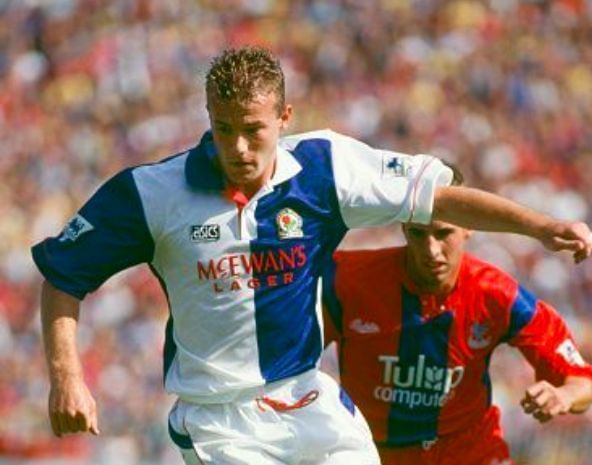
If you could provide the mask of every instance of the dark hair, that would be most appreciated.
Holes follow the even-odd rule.
[[[452,170],[453,176],[450,186],[459,186],[464,185],[464,177],[458,166],[450,162],[449,162],[442,160],[442,163],[446,166]]]
[[[283,109],[285,104],[285,78],[278,59],[268,50],[264,48],[251,46],[227,49],[218,56],[214,58],[206,77],[206,89],[208,100],[213,97],[224,100],[236,100],[241,103],[247,103],[253,100],[258,94],[270,92],[276,94],[278,115]]]

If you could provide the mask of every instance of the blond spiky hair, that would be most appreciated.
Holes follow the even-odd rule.
[[[269,50],[260,47],[247,46],[235,49],[228,49],[214,59],[206,77],[206,87],[208,98],[214,97],[224,100],[236,100],[241,103],[251,102],[258,94],[271,92],[276,95],[278,115],[283,109],[285,104],[285,79],[279,61]]]

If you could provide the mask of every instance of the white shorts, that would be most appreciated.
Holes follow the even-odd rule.
[[[252,393],[234,402],[218,404],[194,404],[179,399],[169,415],[169,431],[172,439],[180,448],[186,465],[379,465],[380,460],[369,429],[365,420],[346,393],[327,375],[315,369],[303,374],[265,386],[257,396]]]

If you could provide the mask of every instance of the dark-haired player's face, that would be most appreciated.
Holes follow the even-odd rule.
[[[403,229],[407,242],[407,266],[410,276],[419,288],[433,293],[447,292],[453,288],[458,274],[465,243],[471,233],[470,231],[445,222],[435,221],[428,225],[405,225]]]
[[[278,139],[282,130],[286,128],[291,116],[292,108],[288,105],[279,112],[277,106],[277,96],[273,93],[262,93],[257,95],[250,101],[246,103],[233,100],[225,100],[212,97],[208,97],[208,111],[215,144],[218,150],[219,159],[226,178],[229,183],[239,188],[247,195],[253,195],[271,178],[274,169]]]

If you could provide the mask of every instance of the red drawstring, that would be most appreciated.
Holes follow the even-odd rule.
[[[265,404],[277,411],[288,411],[297,409],[302,408],[308,405],[313,402],[318,398],[319,394],[318,390],[311,390],[304,396],[294,403],[293,404],[289,404],[279,400],[275,400],[265,396],[259,397],[255,399],[258,407],[262,411],[266,411],[261,404]]]

